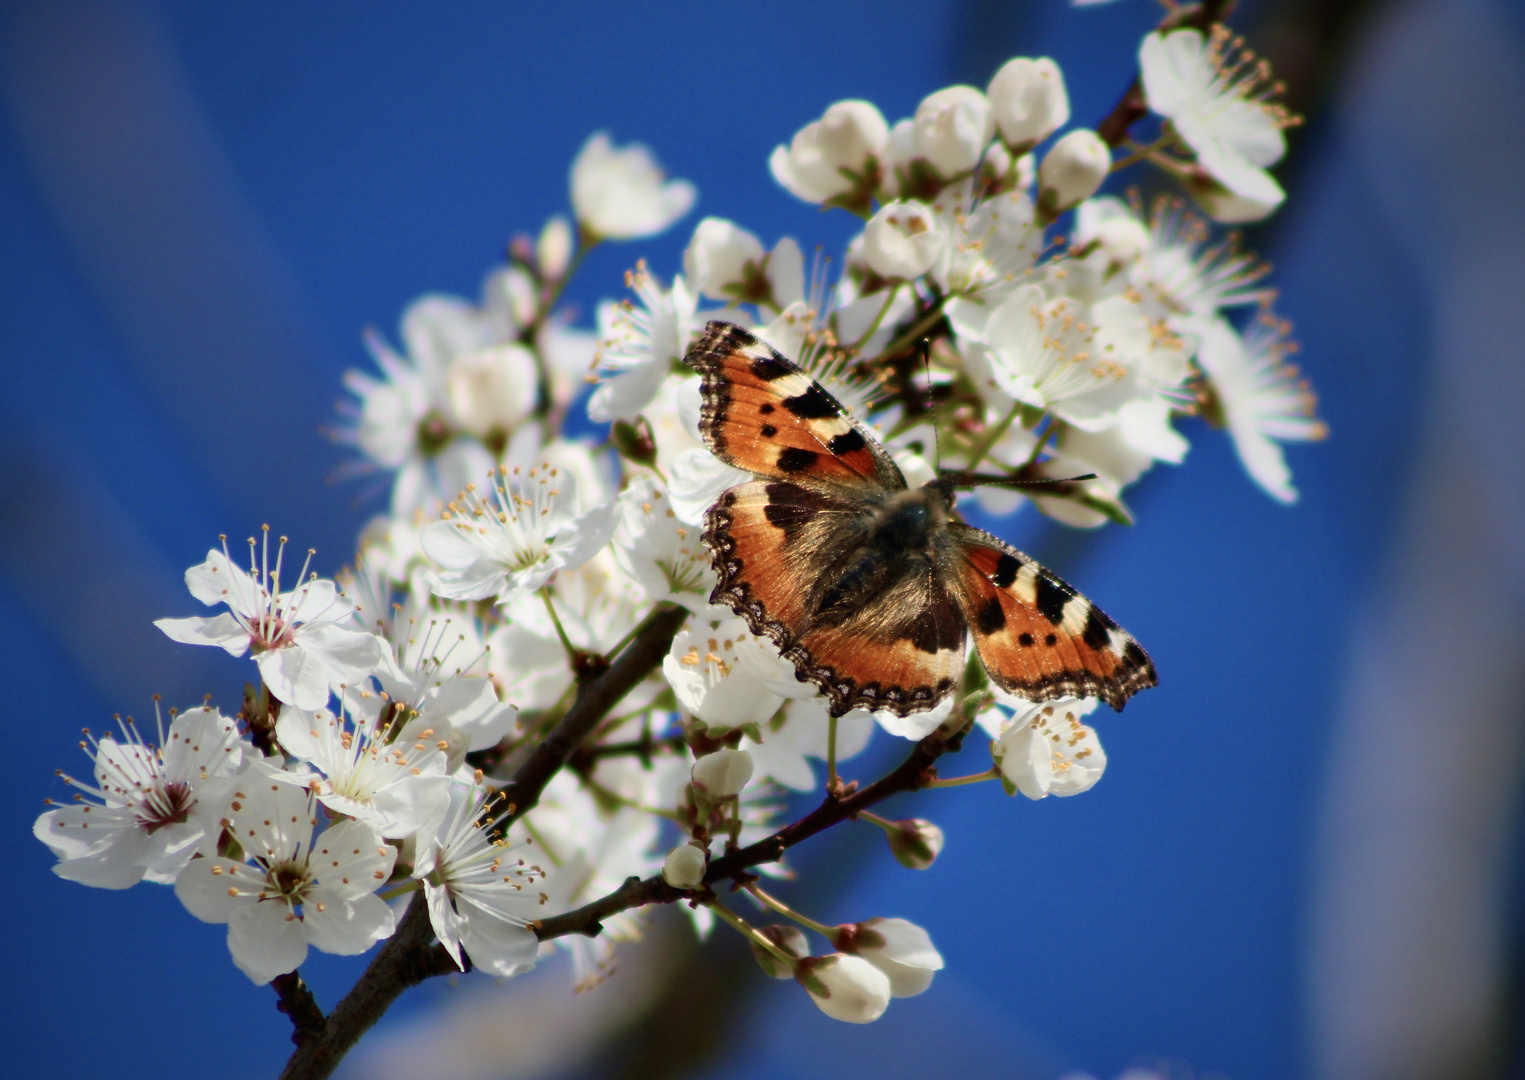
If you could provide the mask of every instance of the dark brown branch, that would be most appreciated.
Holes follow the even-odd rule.
[[[1124,142],[1132,125],[1147,115],[1149,111],[1140,78],[1136,76],[1128,88],[1110,112],[1095,128],[1097,135],[1110,147],[1115,148]],[[1204,0],[1199,4],[1183,5],[1171,12],[1162,20],[1157,29],[1162,32],[1183,27],[1193,27],[1204,31],[1213,23],[1226,20],[1234,0]]]
[[[281,1074],[281,1080],[321,1080],[330,1074],[356,1042],[379,1019],[402,992],[432,976],[457,970],[445,949],[431,945],[432,929],[421,891],[415,895],[395,934],[387,940],[359,980],[312,1036],[300,1044]],[[505,793],[516,806],[514,818],[536,805],[544,787],[611,708],[659,663],[688,613],[680,607],[663,607],[649,617],[631,642],[599,676],[584,683],[567,713],[516,771]]]
[[[867,809],[897,793],[919,789],[934,777],[933,766],[941,755],[952,748],[959,733],[946,734],[947,724],[919,742],[908,757],[895,769],[872,784],[841,798],[828,797],[816,810],[766,838],[712,861],[705,876],[706,884],[712,885],[729,880],[746,881],[748,869],[764,863],[778,861],[790,847]],[[602,931],[602,920],[617,912],[656,903],[667,903],[691,895],[672,888],[659,875],[646,879],[629,878],[618,890],[579,909],[543,920],[536,930],[542,941],[574,933],[595,936]]]
[[[322,1029],[325,1018],[314,997],[296,970],[276,977],[271,984],[278,995],[277,1009],[289,1017],[294,1027],[292,1041],[299,1046],[315,1037]]]

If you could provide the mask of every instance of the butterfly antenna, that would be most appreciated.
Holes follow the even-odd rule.
[[[930,338],[924,337],[920,341],[925,375],[927,380],[927,393],[926,406],[931,418],[931,423],[934,439],[934,460],[933,465],[934,471],[940,470],[940,437],[935,410],[935,401],[934,390],[930,368]]]

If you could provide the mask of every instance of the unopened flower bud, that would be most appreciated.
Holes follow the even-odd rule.
[[[515,326],[522,327],[527,326],[534,322],[538,312],[539,299],[537,287],[527,271],[521,266],[514,265],[510,267],[503,276],[501,285]]]
[[[1040,192],[1038,203],[1041,211],[1051,219],[1093,195],[1105,179],[1111,167],[1111,154],[1106,144],[1090,129],[1077,129],[1066,134],[1049,151],[1040,164],[1038,173]]]
[[[702,884],[707,864],[706,853],[694,844],[683,844],[671,850],[664,861],[662,875],[667,884],[677,889],[688,890],[697,888]]]
[[[862,958],[837,953],[822,957],[806,957],[798,964],[796,978],[809,992],[814,1003],[831,1018],[850,1023],[869,1023],[879,1018],[887,1008],[891,995],[889,979],[882,971]]]
[[[875,917],[864,922],[839,927],[833,943],[841,950],[862,957],[884,973],[889,980],[891,997],[915,997],[929,987],[936,971],[942,969],[944,962],[924,929],[904,919]]]
[[[877,108],[866,101],[842,101],[830,106],[822,118],[797,131],[789,147],[777,146],[769,160],[770,170],[778,182],[799,198],[818,203],[853,192],[854,180],[848,173],[866,180],[872,162],[883,155],[888,142],[888,126]]]
[[[758,932],[781,950],[798,960],[808,955],[809,947],[805,934],[795,926],[785,924],[760,927]],[[775,979],[787,979],[795,976],[795,963],[786,963],[766,948],[752,941],[751,949],[755,958],[766,974]]]
[[[716,300],[737,300],[727,288],[744,285],[747,265],[760,266],[765,257],[764,247],[756,236],[725,219],[708,216],[699,223],[684,256],[684,275],[692,287],[702,294]]]
[[[535,405],[536,379],[534,360],[526,348],[518,344],[507,345],[461,354],[451,362],[446,374],[446,387],[454,419],[459,427],[479,437],[508,432],[528,415]]]
[[[937,825],[924,819],[903,819],[894,823],[897,829],[886,833],[892,854],[903,865],[912,869],[926,869],[932,865],[944,845],[944,834]]]
[[[568,221],[563,215],[555,215],[546,222],[538,239],[536,249],[536,259],[539,271],[543,278],[549,281],[559,281],[564,275],[569,265],[573,251],[572,231]]]
[[[657,458],[655,437],[650,422],[643,416],[637,416],[634,421],[618,420],[611,426],[610,440],[619,454],[631,461],[649,467],[655,464]]]
[[[1062,74],[1052,59],[1018,57],[1007,62],[992,79],[986,92],[995,121],[1005,141],[1017,152],[1027,150],[1069,121],[1070,108]]]
[[[916,152],[946,177],[968,172],[978,164],[994,127],[990,106],[983,93],[973,87],[958,85],[936,91],[921,102],[915,115],[913,131]]]
[[[887,279],[913,279],[928,271],[942,253],[947,242],[947,236],[930,210],[918,201],[890,202],[881,207],[865,227],[863,252],[867,263],[874,272]]]
[[[829,166],[860,173],[869,159],[882,157],[888,142],[888,125],[879,109],[870,102],[859,100],[846,100],[834,104],[827,109],[820,122],[818,145],[822,158]]]
[[[744,750],[725,748],[700,758],[692,765],[691,776],[694,784],[704,792],[710,799],[718,801],[734,797],[742,791],[753,773],[753,762],[750,754]]]

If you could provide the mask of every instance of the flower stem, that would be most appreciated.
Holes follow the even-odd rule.
[[[999,778],[1000,773],[998,768],[994,767],[984,772],[959,777],[935,779],[925,784],[925,788],[953,787],[976,783]]]
[[[903,283],[897,282],[889,288],[884,302],[872,323],[857,340],[853,343],[852,348],[855,352],[863,346],[878,329],[882,321],[888,312],[892,303]]]
[[[836,750],[838,719],[837,715],[830,715],[828,719],[828,740],[827,755],[828,777],[827,789],[828,793],[835,795],[840,793],[841,784],[837,773],[836,762]]]
[[[821,934],[830,940],[834,938],[836,928],[827,926],[809,918],[761,889],[753,883],[745,887],[751,894],[768,908]]]
[[[876,359],[892,356],[902,351],[920,337],[942,317],[942,308],[947,298],[939,296],[934,302],[926,314],[910,329],[894,340],[879,353]]]
[[[575,671],[578,663],[578,652],[570,641],[560,619],[555,610],[548,584],[539,590],[558,636]]]
[[[896,823],[867,810],[858,812],[858,819],[872,823],[891,835],[899,834],[901,829]]]
[[[739,916],[724,906],[717,897],[710,896],[704,901],[719,917],[741,933],[751,942],[767,951],[793,970],[798,961],[796,957],[789,954],[768,939]]]

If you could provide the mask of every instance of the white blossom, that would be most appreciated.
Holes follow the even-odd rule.
[[[384,640],[389,649],[374,677],[381,689],[380,695],[353,686],[347,698],[356,714],[373,717],[386,708],[435,729],[434,739],[449,742],[450,772],[467,750],[481,750],[496,744],[516,723],[517,707],[500,700],[487,672],[487,649],[480,636],[476,622],[463,612],[440,610],[430,605],[421,579],[409,593],[409,602],[388,625]]]
[[[1111,298],[1091,309],[1067,295],[1049,299],[1040,287],[1024,284],[990,314],[980,342],[971,343],[970,353],[984,352],[993,385],[1013,399],[1038,407],[1084,429],[1100,429],[1114,423],[1118,410],[1139,393],[1138,357],[1125,354],[1104,330],[1103,322],[1120,322],[1134,315],[1131,302],[1122,297]]]
[[[215,617],[156,620],[155,625],[173,640],[191,644],[219,646],[235,657],[252,651],[266,689],[280,701],[300,708],[317,709],[327,702],[332,684],[357,683],[372,673],[382,658],[382,645],[373,635],[343,627],[353,612],[353,602],[338,591],[333,581],[315,577],[303,581],[308,566],[305,562],[296,587],[286,593],[279,590],[285,541],[282,537],[273,569],[268,562],[268,530],[260,562],[255,564],[254,540],[250,540],[251,570],[247,573],[235,565],[226,551],[209,550],[206,561],[186,571],[185,579],[192,596],[209,606],[225,602],[230,610]]]
[[[595,239],[627,240],[659,234],[688,212],[697,197],[696,189],[687,180],[668,180],[646,146],[634,143],[617,149],[604,131],[591,136],[578,154],[571,171],[571,199],[579,225]]]
[[[809,991],[812,1000],[828,1017],[848,1023],[868,1023],[878,1019],[888,1006],[892,994],[889,977],[877,967],[860,957],[838,953],[822,957],[807,957],[797,965],[796,979]]]
[[[670,289],[663,290],[642,261],[627,278],[626,286],[636,292],[640,307],[627,300],[619,304],[605,303],[598,308],[599,342],[596,360],[603,380],[594,392],[588,406],[589,417],[601,422],[632,418],[653,401],[674,363],[681,361],[699,324],[696,319],[697,298],[680,275],[674,278]]]
[[[243,776],[225,806],[222,824],[244,853],[241,861],[218,855],[194,859],[179,873],[175,893],[192,915],[205,922],[228,924],[227,942],[235,964],[258,985],[296,969],[304,962],[309,945],[339,955],[361,954],[394,931],[394,912],[373,892],[390,877],[397,853],[368,825],[356,820],[341,820],[313,837],[317,821],[314,797],[302,788],[278,779],[268,766],[257,765]]]
[[[913,122],[912,132],[916,156],[927,160],[945,180],[972,171],[979,162],[995,128],[991,107],[984,94],[974,87],[959,85],[945,88],[927,96],[918,106]]]
[[[685,276],[698,294],[722,301],[745,299],[749,277],[760,275],[766,255],[761,241],[753,234],[730,221],[714,217],[706,217],[699,222],[683,258]]]
[[[501,978],[512,977],[535,966],[540,942],[528,925],[542,915],[547,896],[538,885],[544,875],[542,869],[511,853],[525,850],[491,834],[502,815],[501,797],[480,783],[469,784],[451,783],[447,811],[431,835],[420,834],[413,876],[423,883],[434,933],[462,970],[467,969],[462,957],[463,950],[474,967]]]
[[[93,785],[59,773],[63,780],[79,792],[72,803],[44,813],[34,822],[33,833],[61,860],[52,868],[60,877],[98,888],[124,889],[142,880],[169,884],[198,850],[217,835],[222,796],[257,753],[240,735],[234,722],[209,707],[197,707],[174,716],[166,735],[160,718],[158,745],[144,742],[133,721],[119,722],[122,739],[108,732],[97,739],[88,733],[80,745],[93,758]]]
[[[767,689],[742,667],[737,654],[738,642],[744,642],[752,636],[744,621],[725,612],[725,617],[702,620],[699,626],[681,631],[675,636],[669,655],[663,660],[663,672],[684,708],[711,727],[729,729],[766,720],[777,710],[784,698]]]
[[[1286,339],[1287,325],[1269,317],[1257,320],[1244,338],[1224,319],[1214,320],[1203,327],[1197,359],[1206,376],[1210,396],[1206,410],[1226,425],[1244,469],[1266,492],[1285,504],[1298,498],[1280,443],[1290,441],[1312,441],[1324,438],[1328,428],[1313,415],[1315,401],[1306,383],[1283,357],[1294,348]]]
[[[1096,242],[1123,271],[1127,281],[1171,318],[1189,317],[1173,324],[1186,331],[1196,320],[1212,318],[1225,308],[1268,301],[1271,292],[1260,284],[1270,269],[1255,257],[1240,250],[1232,236],[1214,241],[1204,220],[1185,211],[1180,199],[1161,198],[1155,202],[1146,225],[1135,208],[1112,196],[1090,199],[1077,210],[1074,243],[1079,249]]]
[[[759,726],[760,743],[749,743],[749,749],[759,777],[769,779],[797,791],[814,791],[818,783],[810,758],[824,762],[828,753],[828,720],[824,697],[812,692],[811,696],[787,701],[787,708]],[[874,729],[874,714],[856,708],[837,720],[836,758],[839,763],[855,756],[867,747]],[[795,686],[815,692],[814,684],[795,682]],[[746,663],[746,653],[738,648],[738,654],[749,671],[756,671]],[[764,639],[760,643],[778,655],[771,642]],[[787,675],[792,681],[793,673],[791,669]]]
[[[425,552],[442,567],[435,589],[439,595],[452,599],[475,600],[494,598],[500,605],[517,594],[538,590],[557,570],[578,568],[608,543],[617,522],[617,504],[611,501],[576,515],[577,483],[574,476],[550,465],[525,470],[500,466],[490,477],[491,493],[485,500],[471,484],[450,507],[446,519],[426,527],[421,538]]]
[[[889,981],[891,996],[904,998],[919,995],[930,986],[935,972],[943,968],[944,962],[925,929],[904,919],[875,917],[863,922],[839,927],[833,943],[844,952],[861,957],[885,974]]]
[[[636,477],[619,498],[621,522],[614,535],[614,555],[621,568],[640,584],[650,602],[671,600],[701,615],[709,609],[708,598],[716,583],[710,553],[702,541],[700,529],[680,519],[664,489],[648,477]]]
[[[1097,699],[1068,699],[1046,704],[1017,702],[1011,717],[1000,730],[998,738],[992,743],[992,755],[1009,793],[1019,791],[1033,801],[1051,794],[1062,797],[1088,791],[1100,778],[1106,766],[1106,756],[1094,731],[1079,720],[1096,708]],[[1000,721],[980,717],[987,730]]]
[[[869,265],[877,274],[892,280],[917,278],[931,268],[943,254],[947,243],[947,237],[937,219],[925,205],[914,201],[896,202],[883,204],[864,229],[864,256]]]
[[[1106,178],[1111,166],[1111,152],[1095,132],[1076,128],[1059,139],[1043,158],[1038,169],[1039,194],[1038,205],[1050,219],[1075,206],[1095,193]]]
[[[282,710],[275,731],[283,750],[317,768],[322,777],[299,773],[283,773],[281,778],[308,787],[329,810],[366,822],[384,837],[404,838],[433,825],[445,811],[448,785],[445,754],[436,731],[426,723],[409,719],[405,709],[385,709],[372,716],[356,716],[346,710],[337,716],[326,709],[311,711],[291,708]]]
[[[461,354],[452,361],[446,372],[446,388],[452,414],[461,429],[479,438],[505,437],[530,415],[536,404],[536,372],[534,358],[529,349],[516,342]]]
[[[997,71],[986,90],[995,123],[1004,139],[1016,153],[1024,152],[1067,123],[1070,116],[1070,107],[1062,74],[1056,63],[1048,57],[1036,58],[1018,57],[1010,60]]]
[[[1242,44],[1219,24],[1208,39],[1195,28],[1182,28],[1163,34],[1157,31],[1145,37],[1139,50],[1141,77],[1150,109],[1165,117],[1193,151],[1204,170],[1233,197],[1214,216],[1229,222],[1255,220],[1273,211],[1285,196],[1265,169],[1279,160],[1285,151],[1283,129],[1294,122],[1283,106],[1269,99],[1276,88],[1270,84],[1269,66],[1243,51]]]

